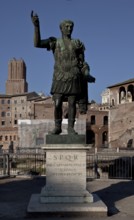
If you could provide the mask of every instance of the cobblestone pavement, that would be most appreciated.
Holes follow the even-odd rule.
[[[87,183],[87,189],[91,192],[96,193],[107,206],[108,208],[108,217],[81,217],[79,216],[75,217],[57,216],[48,216],[44,217],[34,216],[29,216],[26,211],[30,198],[32,194],[40,193],[41,189],[45,184],[45,177],[15,177],[17,178],[12,178],[0,179],[0,220],[18,220],[22,220],[26,219],[27,220],[43,219],[50,220],[48,219],[57,220],[62,219],[66,220],[70,219],[71,220],[80,219],[84,220],[88,220],[92,219],[97,220],[101,219],[105,220],[110,219],[108,220],[127,219],[129,220],[134,219],[134,181],[128,180],[105,180],[101,179],[97,180],[89,180]]]

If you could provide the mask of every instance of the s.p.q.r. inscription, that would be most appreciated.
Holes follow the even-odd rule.
[[[78,160],[78,155],[74,154],[75,155],[67,154],[68,155],[62,154],[58,154],[60,155],[53,155],[53,160],[56,161],[54,160],[59,160],[62,161],[60,160],[74,161]]]

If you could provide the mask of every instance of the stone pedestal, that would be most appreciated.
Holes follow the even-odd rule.
[[[72,145],[68,147],[68,145],[59,145],[56,147],[52,146],[54,145],[49,145],[49,148],[47,149],[46,160],[46,186],[42,189],[40,197],[40,202],[43,203],[84,203],[93,202],[93,197],[86,189],[86,150],[84,146],[80,144],[78,148],[76,145]]]
[[[73,144],[70,144],[69,135],[67,135],[61,138],[61,144],[59,144],[59,140],[60,136],[58,136],[58,140],[55,139],[57,135],[50,135],[47,139],[47,144],[45,145],[46,155],[46,185],[42,189],[40,194],[36,194],[32,195],[31,199],[28,206],[28,212],[31,213],[71,213],[72,215],[76,213],[85,213],[83,214],[92,213],[96,213],[100,212],[106,215],[107,209],[103,202],[95,195],[91,194],[86,188],[86,151],[85,140],[82,136],[78,136],[73,139]],[[67,144],[62,143],[62,141],[66,143],[66,139],[68,139]],[[57,143],[58,144],[54,144],[54,139]],[[97,209],[97,204],[98,206],[99,209]],[[81,143],[83,139],[83,144]]]

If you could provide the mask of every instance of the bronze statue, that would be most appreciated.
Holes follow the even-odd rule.
[[[34,46],[40,48],[45,48],[49,51],[52,50],[55,59],[53,79],[52,82],[51,93],[53,97],[55,108],[54,113],[55,123],[55,127],[51,134],[60,134],[62,131],[62,105],[63,101],[68,100],[68,134],[77,134],[74,128],[75,119],[76,115],[76,105],[78,102],[80,113],[85,114],[87,110],[88,96],[87,86],[87,82],[95,82],[95,78],[89,74],[90,70],[89,65],[85,61],[84,56],[84,52],[85,48],[83,43],[78,39],[72,39],[71,36],[73,30],[74,24],[71,20],[65,20],[60,24],[60,28],[62,36],[61,38],[50,37],[47,39],[41,39],[40,31],[40,27],[38,15],[31,11],[31,18],[34,25]]]

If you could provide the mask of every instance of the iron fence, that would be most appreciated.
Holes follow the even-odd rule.
[[[87,152],[87,178],[91,178],[95,179],[98,178],[102,178],[106,179],[107,178],[130,179],[134,179],[134,155],[130,154],[126,154],[114,153],[113,155],[100,153],[95,154],[88,151]],[[23,175],[45,175],[46,173],[46,152],[43,150],[39,150],[35,149],[37,150],[23,150],[12,153],[4,152],[5,153],[0,153],[0,176]]]
[[[134,156],[130,155],[131,154],[127,155],[116,153],[115,153],[112,155],[96,154],[94,162],[94,168],[96,176],[96,178],[122,179],[134,179]]]
[[[45,175],[45,163],[46,159],[45,154],[40,154],[34,153],[28,154],[30,153],[24,154],[26,153],[14,153],[10,154],[6,154],[0,155],[0,175]]]

